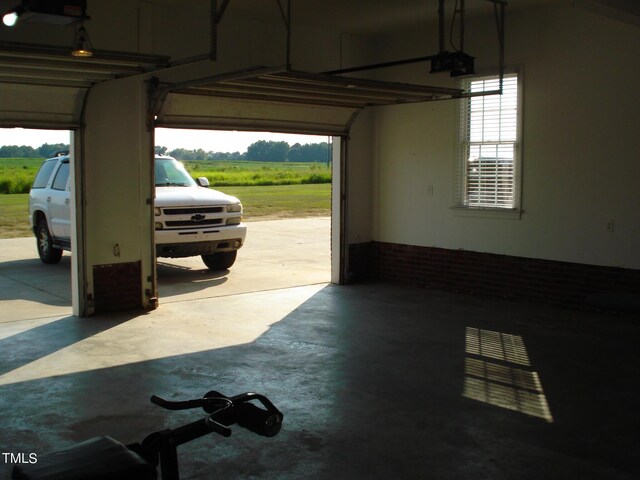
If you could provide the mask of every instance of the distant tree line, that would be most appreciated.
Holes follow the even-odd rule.
[[[60,151],[69,151],[69,144],[44,144],[37,148],[34,148],[30,146],[4,146],[0,147],[0,158],[49,158],[55,156],[56,153]]]
[[[306,162],[327,163],[331,161],[329,144],[326,142],[301,145],[299,142],[291,145],[283,141],[277,142],[260,140],[250,145],[245,153],[235,152],[207,152],[201,149],[188,149],[180,148],[169,151],[167,147],[155,146],[155,154],[168,155],[184,161],[196,161],[239,160],[273,162]]]
[[[331,161],[329,144],[326,142],[306,144],[302,145],[298,143],[291,145],[283,141],[268,141],[260,140],[250,145],[245,153],[235,152],[207,152],[202,149],[189,149],[179,148],[169,151],[165,146],[155,146],[155,154],[168,155],[185,161],[212,160],[241,160],[271,162],[304,162],[327,163]],[[29,146],[0,146],[0,158],[49,158],[55,156],[56,152],[69,150],[69,144],[44,144],[37,148]]]

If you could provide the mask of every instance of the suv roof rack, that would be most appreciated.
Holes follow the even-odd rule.
[[[54,157],[67,156],[69,155],[69,150],[62,150],[55,152]]]

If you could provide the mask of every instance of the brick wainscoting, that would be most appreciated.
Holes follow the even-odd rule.
[[[350,245],[349,254],[349,267],[352,280],[372,279],[472,294],[478,294],[530,300],[569,306],[592,307],[640,312],[640,270],[596,266],[460,250],[454,250],[379,242]]]
[[[94,286],[95,312],[99,313],[112,311],[142,308],[141,262],[135,262],[101,265],[95,265],[93,268]]]

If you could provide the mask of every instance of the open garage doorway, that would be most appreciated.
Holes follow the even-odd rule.
[[[70,251],[64,251],[58,261],[45,266],[39,257],[37,243],[33,229],[38,217],[49,231],[51,217],[29,209],[29,192],[39,170],[45,159],[56,157],[69,150],[72,143],[72,132],[68,130],[53,130],[18,128],[0,128],[0,302],[11,306],[0,310],[0,321],[7,322],[67,314],[71,313],[73,293],[71,275],[72,257]],[[69,210],[70,205],[64,201],[70,198],[73,175],[69,174],[69,168],[60,169],[52,163],[51,177],[59,178],[56,185],[58,198],[49,203],[58,203]],[[53,186],[48,184],[43,187]]]
[[[226,269],[209,269],[199,256],[181,258],[159,257],[157,261],[158,290],[161,303],[317,284],[332,282],[332,182],[341,155],[336,154],[335,137],[261,132],[155,128],[155,154],[173,157],[181,162],[194,179],[205,177],[210,190],[216,190],[240,199],[243,206],[243,223],[246,227],[246,237],[233,265]],[[156,202],[162,193],[156,186]]]
[[[331,276],[339,269],[330,265],[340,259],[331,255],[331,232],[339,234],[340,228],[332,228],[332,186],[330,180],[335,180],[337,141],[332,137],[271,134],[263,132],[236,149],[214,148],[205,151],[231,150],[231,158],[244,154],[253,143],[287,143],[290,154],[283,161],[271,162],[259,157],[253,164],[259,168],[250,175],[271,169],[271,174],[284,175],[287,166],[296,165],[300,174],[319,178],[302,180],[299,185],[256,185],[259,194],[249,194],[247,187],[218,185],[211,186],[238,197],[244,203],[246,223],[248,227],[246,242],[240,250],[237,262],[229,270],[210,272],[199,257],[179,259],[158,258],[159,295],[162,302],[209,296],[219,296],[248,291],[270,290],[293,286],[339,282]],[[11,301],[13,306],[2,320],[9,321],[71,313],[74,293],[72,282],[72,252],[65,249],[59,263],[44,265],[38,255],[36,238],[29,223],[29,190],[40,166],[46,158],[51,158],[73,145],[72,132],[68,130],[41,130],[13,128],[0,130],[0,161],[6,177],[0,183],[6,191],[2,193],[1,260],[2,300]],[[245,132],[197,131],[208,136],[241,134]],[[196,152],[200,148],[187,137],[182,146]],[[177,148],[167,142],[163,154],[171,154]],[[198,162],[184,155],[175,155],[188,164]],[[69,195],[73,189],[74,174],[70,174]],[[170,132],[185,134],[188,130],[166,129]],[[242,156],[239,161],[251,161]],[[233,168],[233,161],[225,164]]]

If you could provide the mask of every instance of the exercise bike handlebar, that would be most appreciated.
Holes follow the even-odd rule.
[[[214,432],[226,437],[230,436],[232,432],[229,426],[233,424],[237,424],[262,436],[271,437],[276,435],[281,429],[283,418],[282,414],[269,399],[262,395],[254,393],[246,393],[230,397],[215,391],[209,391],[203,398],[183,401],[170,401],[156,395],[151,396],[151,402],[163,408],[170,410],[181,410],[195,408],[202,408],[208,415],[196,421],[173,429],[167,429],[150,434],[139,444],[128,445],[129,448],[153,465],[161,464],[162,478],[166,480],[179,480],[176,448],[195,439]],[[260,402],[264,408],[259,407],[252,403],[253,399]]]
[[[167,410],[182,410],[196,408],[203,408],[208,413],[212,413],[218,408],[214,408],[217,404],[221,408],[225,408],[230,405],[230,400],[225,398],[217,397],[205,397],[201,399],[188,400],[184,401],[170,401],[156,395],[151,395],[150,400],[151,402]]]
[[[256,433],[268,437],[275,436],[280,430],[282,423],[283,415],[265,395],[249,392],[234,396],[228,397],[216,391],[211,391],[206,393],[203,398],[183,401],[171,401],[155,395],[150,398],[151,402],[163,408],[170,410],[182,410],[196,408],[201,408],[209,414],[203,421],[209,429],[224,436],[228,436],[232,433],[228,426],[235,423]],[[264,408],[259,407],[250,402],[254,400],[260,402]]]
[[[16,465],[11,478],[19,479],[84,478],[122,478],[125,473],[127,478],[155,479],[159,465],[163,480],[180,480],[177,447],[213,432],[228,437],[232,433],[229,426],[235,423],[260,435],[270,437],[274,436],[281,430],[283,415],[264,395],[249,393],[228,397],[213,390],[200,399],[181,401],[170,401],[155,395],[151,397],[151,402],[167,410],[181,410],[195,408],[203,408],[207,415],[197,420],[174,429],[164,429],[149,434],[139,443],[124,445],[109,437],[99,437],[58,452],[52,452],[38,458],[38,465]],[[254,400],[261,403],[262,407],[255,405]]]

